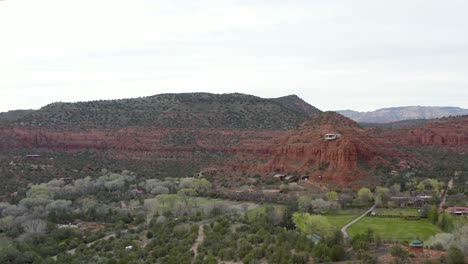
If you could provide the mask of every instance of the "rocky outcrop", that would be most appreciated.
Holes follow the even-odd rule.
[[[202,161],[194,157],[203,153],[203,163],[207,167],[223,173],[222,178],[225,174],[252,175],[258,173],[265,177],[270,176],[276,172],[309,174],[312,181],[317,180],[330,181],[344,184],[366,177],[371,169],[379,164],[389,164],[401,161],[412,163],[417,162],[411,153],[405,152],[397,146],[416,148],[436,146],[440,149],[468,149],[468,118],[451,118],[435,121],[420,127],[413,128],[381,130],[362,128],[355,122],[338,114],[330,112],[316,116],[295,129],[287,130],[249,130],[216,128],[206,129],[178,128],[140,128],[136,127],[123,129],[99,128],[43,128],[19,126],[5,126],[0,128],[0,151],[19,150],[80,152],[85,151],[93,151],[106,154],[108,158],[120,160],[124,159],[144,161],[166,160],[197,163]],[[327,141],[324,136],[329,133],[339,133],[341,137],[335,140]]]
[[[325,113],[303,124],[299,128],[291,130],[267,143],[262,149],[252,153],[241,151],[237,153],[233,157],[234,162],[230,163],[224,171],[247,172],[251,174],[260,172],[264,175],[271,175],[278,172],[288,174],[292,173],[307,174],[311,176],[311,181],[320,180],[341,183],[348,183],[367,176],[369,172],[361,165],[372,166],[381,163],[388,163],[387,159],[395,157],[401,153],[383,140],[372,135],[372,133],[359,127],[355,122],[335,113]],[[324,139],[326,133],[339,133],[341,138],[330,141]]]
[[[409,129],[390,130],[385,132],[386,136],[397,144],[416,147],[427,147],[436,146],[440,149],[454,150],[459,149],[468,149],[468,116],[461,117],[446,118],[435,120],[424,125]]]

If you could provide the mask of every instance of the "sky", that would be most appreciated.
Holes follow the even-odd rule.
[[[385,107],[415,105],[468,107],[468,1],[464,0],[352,0],[195,0],[5,0],[0,2],[0,111],[19,109],[36,109],[53,102],[62,101],[67,102],[138,97],[166,93],[197,92],[226,93],[240,92],[268,98],[296,94],[311,104],[323,110],[349,109],[367,111]]]

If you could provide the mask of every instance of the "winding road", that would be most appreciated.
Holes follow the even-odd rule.
[[[342,235],[343,233],[343,237],[346,241],[349,237],[349,235],[347,231],[348,228],[363,218],[367,215],[373,210],[374,210],[376,206],[375,203],[372,207],[361,215],[350,222],[341,229]]]

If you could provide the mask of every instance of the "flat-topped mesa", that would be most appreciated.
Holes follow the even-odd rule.
[[[50,104],[38,110],[19,114],[0,114],[0,124],[8,124],[35,127],[70,129],[83,128],[126,128],[130,127],[145,128],[215,128],[248,129],[280,129],[284,130],[293,128],[322,112],[296,96],[286,96],[272,99],[237,93],[233,94],[186,93],[182,94],[163,94],[147,97],[127,99],[70,103],[56,103]]]

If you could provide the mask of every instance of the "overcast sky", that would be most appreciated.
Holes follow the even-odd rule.
[[[295,93],[321,110],[353,109],[358,110],[372,110],[383,107],[411,105],[458,106],[468,108],[468,0],[428,0],[340,0],[165,0],[0,0],[0,112],[15,109],[38,108],[54,101],[76,101],[135,97],[178,92],[246,93],[264,97],[276,97]]]

